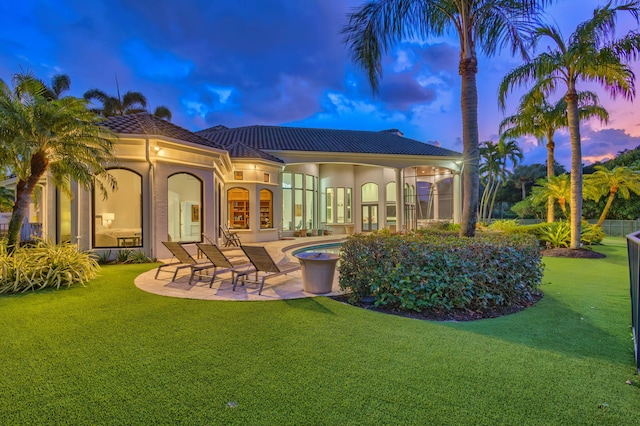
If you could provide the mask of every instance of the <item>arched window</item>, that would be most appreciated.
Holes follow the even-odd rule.
[[[266,189],[262,189],[260,192],[260,228],[273,228],[273,196],[272,192]]]
[[[389,182],[386,186],[386,215],[387,225],[395,225],[396,223],[396,188],[396,182]]]
[[[361,192],[361,197],[362,203],[378,203],[378,185],[374,183],[367,183],[362,185]]]
[[[229,228],[242,229],[248,229],[250,225],[249,218],[249,190],[242,188],[233,188],[228,190],[227,195],[227,199],[229,208],[228,212],[229,224]]]
[[[97,248],[116,247],[142,247],[142,176],[132,171],[124,169],[112,169],[107,172],[116,179],[118,187],[116,191],[107,190],[107,198],[103,200],[102,193],[94,191],[93,195],[94,207],[94,242],[93,246]]]
[[[188,173],[178,173],[168,177],[168,192],[167,197],[168,216],[168,233],[171,241],[184,242],[190,242],[201,241],[202,237],[202,222],[203,212],[201,211],[202,205],[202,183],[200,179],[195,176]]]

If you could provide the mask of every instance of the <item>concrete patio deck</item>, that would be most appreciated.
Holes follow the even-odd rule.
[[[341,294],[339,287],[339,274],[337,269],[334,278],[332,292],[325,294],[314,294],[304,292],[302,288],[302,276],[300,270],[284,275],[271,278],[266,281],[261,295],[258,294],[258,284],[247,283],[243,286],[239,285],[232,291],[231,273],[220,274],[221,280],[217,278],[210,289],[207,281],[194,281],[194,285],[189,285],[190,269],[183,269],[177,276],[175,281],[171,281],[172,274],[167,273],[161,273],[158,279],[154,279],[157,268],[142,274],[135,279],[135,285],[142,290],[154,294],[172,297],[209,300],[246,301],[260,301],[327,296]],[[348,235],[330,235],[328,236],[306,237],[259,243],[250,243],[246,245],[259,245],[265,247],[276,263],[283,263],[296,261],[291,252],[302,247],[341,242],[345,240]],[[239,249],[225,250],[225,255],[230,256],[236,254],[241,255],[243,251]],[[195,256],[196,251],[195,247],[186,246],[188,250]],[[166,263],[170,259],[162,259]]]

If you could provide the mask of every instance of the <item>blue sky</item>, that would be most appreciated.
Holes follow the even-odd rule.
[[[350,9],[361,4],[362,0],[184,0],[180,2],[164,0],[4,0],[0,5],[0,78],[9,81],[13,73],[26,68],[45,80],[58,73],[68,74],[72,80],[71,94],[79,96],[94,87],[115,95],[117,78],[121,92],[138,90],[147,96],[151,109],[164,104],[173,112],[173,122],[192,131],[220,124],[232,127],[260,124],[367,130],[399,129],[412,138],[461,151],[460,85],[457,40],[451,37],[399,44],[384,60],[384,74],[378,96],[373,96],[363,73],[352,64],[340,33]],[[620,151],[640,145],[640,120],[636,104],[620,99],[613,101],[601,90],[600,98],[611,114],[610,124],[584,123],[582,128],[584,162],[610,157]],[[495,58],[480,57],[478,79],[480,140],[497,139],[498,124],[503,117],[495,98],[500,78],[523,61],[505,52]],[[584,0],[562,0],[547,10],[549,21],[557,22],[566,37],[604,1]],[[527,163],[544,162],[546,151],[530,138],[519,141]],[[557,133],[557,159],[568,166],[570,149],[566,132]],[[617,25],[620,34],[632,28],[631,19],[622,16]],[[512,113],[520,94],[512,94],[507,115]]]

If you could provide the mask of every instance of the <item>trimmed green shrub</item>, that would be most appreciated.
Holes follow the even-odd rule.
[[[497,220],[491,223],[487,228],[491,230],[506,231],[511,231],[515,229],[520,225],[516,219],[509,219],[507,220]]]
[[[75,245],[67,243],[56,245],[50,242],[38,241],[33,244],[17,248],[11,255],[7,252],[6,240],[1,240],[0,245],[0,268],[2,268],[2,276],[0,280],[0,293],[15,293],[41,289],[49,287],[58,288],[75,284],[83,284],[96,277],[99,267],[97,261],[88,254],[79,252]]]
[[[374,295],[377,305],[387,305],[407,310],[440,310],[469,309],[477,311],[489,310],[499,306],[509,306],[533,299],[542,278],[543,269],[539,247],[536,239],[528,235],[482,234],[472,238],[418,232],[402,235],[382,236],[375,233],[352,235],[343,245],[341,250],[340,277],[340,288],[351,292],[351,300],[356,301],[365,296]]]

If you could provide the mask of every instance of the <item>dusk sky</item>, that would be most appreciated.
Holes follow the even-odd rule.
[[[147,96],[150,110],[165,104],[173,113],[173,123],[194,131],[220,124],[231,127],[261,124],[378,131],[398,127],[406,136],[461,152],[460,78],[458,74],[458,45],[456,37],[402,43],[386,56],[379,94],[374,97],[362,71],[353,66],[340,32],[351,9],[363,3],[359,0],[152,0],[6,0],[0,3],[0,78],[9,83],[12,75],[23,68],[48,81],[53,74],[66,73],[72,78],[71,95],[78,96],[95,87],[115,96],[117,78],[121,93],[138,90]],[[612,156],[622,150],[640,145],[640,120],[637,103],[612,99],[600,89],[600,102],[608,108],[612,120],[606,125],[585,122],[582,127],[584,163]],[[497,139],[498,124],[504,116],[497,106],[497,84],[506,73],[523,62],[506,51],[496,58],[480,57],[478,77],[480,140]],[[566,37],[605,0],[561,0],[547,10],[547,20],[557,22]],[[532,139],[519,141],[527,163],[544,162],[547,151]],[[570,152],[567,132],[557,133],[557,160],[568,167]],[[617,27],[619,36],[633,28],[631,18],[621,14]],[[508,115],[512,114],[521,93],[511,94]]]

